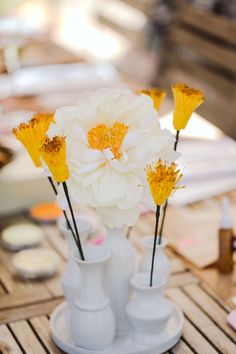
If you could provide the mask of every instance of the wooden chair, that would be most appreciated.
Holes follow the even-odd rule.
[[[161,59],[155,84],[167,86],[171,83],[181,81],[187,82],[189,85],[198,87],[204,91],[206,97],[206,101],[199,109],[199,113],[219,127],[227,134],[236,139],[236,22],[231,19],[198,9],[190,5],[179,8],[179,9],[167,35],[163,42],[161,55]]]

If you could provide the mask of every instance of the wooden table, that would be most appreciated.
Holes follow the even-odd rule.
[[[14,275],[11,263],[11,259],[14,253],[4,250],[0,247],[0,353],[9,353],[13,354],[24,353],[30,354],[53,353],[62,353],[51,341],[49,323],[50,313],[57,305],[63,301],[63,295],[60,283],[60,273],[64,270],[66,259],[66,249],[65,241],[55,225],[42,225],[45,235],[43,245],[56,251],[60,258],[60,268],[57,275],[49,279],[41,281],[24,281]],[[171,249],[167,250],[171,260],[172,271],[166,294],[183,309],[185,316],[185,322],[183,335],[180,341],[169,353],[177,353],[184,354],[197,353],[201,354],[221,353],[236,354],[236,334],[226,323],[226,315],[231,309],[231,305],[222,300],[209,286],[206,282],[202,280],[186,267],[185,262],[178,257]],[[137,250],[137,255],[141,256],[142,250],[139,245],[138,238],[150,231],[153,227],[153,214],[147,214],[141,217],[131,234],[131,239]],[[14,217],[14,222],[11,217],[0,220],[1,228],[28,216]]]

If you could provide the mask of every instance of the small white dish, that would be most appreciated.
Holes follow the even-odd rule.
[[[28,222],[24,222],[24,223],[15,224],[10,226],[6,228],[2,231],[1,240],[4,247],[8,249],[13,251],[17,251],[22,249],[36,246],[42,241],[43,237],[43,230],[39,227],[33,224]]]
[[[103,351],[96,351],[84,349],[74,345],[71,338],[70,329],[70,314],[67,303],[65,302],[56,307],[51,316],[50,321],[51,334],[54,341],[60,349],[69,354],[141,354],[160,354],[165,352],[177,344],[182,334],[184,321],[183,313],[177,305],[173,304],[173,312],[166,328],[162,333],[158,335],[160,339],[157,345],[148,347],[143,347],[134,343],[132,339],[132,331],[124,335],[119,335],[115,337],[111,347]]]
[[[33,279],[37,278],[48,277],[54,275],[58,269],[59,261],[59,257],[56,252],[49,249],[43,248],[39,248],[37,249],[33,249],[21,251],[12,258],[12,262],[15,270],[17,274],[25,278]]]

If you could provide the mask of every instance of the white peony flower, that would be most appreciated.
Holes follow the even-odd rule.
[[[100,215],[104,223],[110,227],[114,226],[133,225],[138,219],[138,206],[146,196],[146,188],[147,184],[144,169],[150,160],[161,157],[173,161],[176,155],[173,151],[173,139],[169,130],[161,130],[152,99],[146,95],[136,95],[128,90],[121,90],[101,89],[92,94],[88,92],[81,97],[77,106],[59,108],[55,113],[55,124],[51,124],[48,135],[65,135],[67,146],[67,162],[70,173],[68,185],[72,198],[77,202],[94,207]]]

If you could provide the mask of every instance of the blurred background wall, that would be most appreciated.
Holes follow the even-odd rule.
[[[84,62],[88,63],[112,63],[127,81],[137,86],[154,85],[168,87],[170,82],[184,81],[203,90],[206,94],[207,100],[200,110],[204,117],[214,123],[228,134],[235,138],[236,134],[235,112],[236,102],[236,0],[230,0],[44,0],[1,0],[0,5],[0,74],[10,74],[21,68],[60,63]],[[0,100],[10,96],[8,85],[4,81],[4,86],[2,90],[0,76]]]

